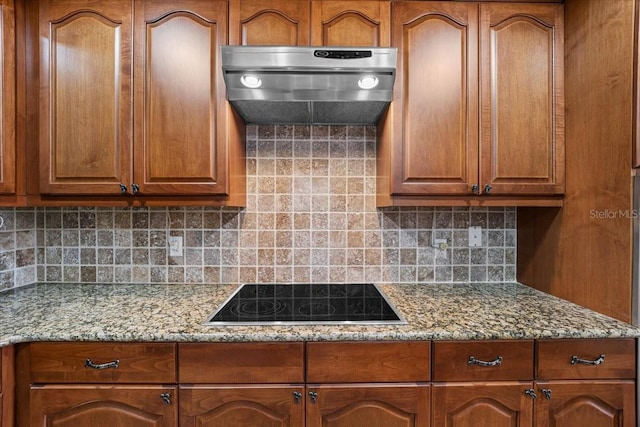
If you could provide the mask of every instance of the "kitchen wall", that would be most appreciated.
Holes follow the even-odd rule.
[[[516,244],[516,214],[514,208],[375,208],[375,128],[359,126],[250,126],[247,130],[247,207],[243,209],[191,208],[60,208],[0,209],[4,224],[0,230],[0,289],[42,281],[57,282],[212,283],[337,281],[410,282],[489,282],[515,280]],[[468,248],[467,227],[471,225],[483,226],[483,247]],[[169,235],[183,237],[184,254],[178,257],[168,256]],[[442,259],[431,245],[433,236],[447,239],[448,246]]]

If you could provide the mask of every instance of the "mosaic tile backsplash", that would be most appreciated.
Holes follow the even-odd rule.
[[[249,126],[247,130],[247,207],[243,209],[206,208],[64,208],[0,209],[4,223],[0,229],[0,289],[24,285],[38,281],[142,283],[349,282],[498,282],[516,280],[516,212],[514,208],[375,208],[375,127],[356,126]],[[482,226],[482,247],[468,247],[468,226]],[[183,256],[170,256],[168,242],[170,235],[183,237]],[[440,253],[432,244],[434,238],[447,240],[447,248]]]

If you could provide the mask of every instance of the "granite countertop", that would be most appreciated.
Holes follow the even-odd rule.
[[[407,320],[407,325],[380,325],[202,326],[208,315],[228,298],[238,285],[222,285],[39,284],[0,293],[0,345],[34,341],[164,341],[175,342],[262,341],[405,340],[444,340],[640,337],[640,329],[517,283],[482,283],[472,284],[380,284],[381,289]]]

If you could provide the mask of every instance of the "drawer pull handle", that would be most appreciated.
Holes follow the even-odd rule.
[[[87,358],[85,362],[85,367],[94,369],[99,370],[114,368],[114,369],[119,367],[119,360],[116,360],[111,362],[100,364],[94,364],[91,360],[90,358]]]
[[[600,354],[598,358],[594,360],[590,360],[582,359],[574,355],[571,358],[571,362],[569,362],[573,365],[577,364],[596,365],[600,365],[604,363],[605,355]]]
[[[473,356],[470,356],[468,360],[468,365],[476,365],[490,367],[496,366],[500,366],[503,359],[502,356],[498,356],[495,360],[491,361],[484,361],[477,359]]]

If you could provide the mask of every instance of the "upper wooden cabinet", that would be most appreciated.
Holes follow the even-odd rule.
[[[61,0],[39,1],[40,9],[40,95],[40,192],[51,194],[119,194],[121,184],[128,187],[131,183],[132,104],[131,72],[132,62],[132,3],[127,0],[112,0],[101,2],[81,1],[72,3]]]
[[[527,204],[531,195],[540,199],[562,193],[564,186],[564,143],[563,136],[562,7],[558,5],[504,4],[482,4],[443,2],[400,2],[392,4],[392,45],[398,47],[398,64],[393,103],[378,127],[378,205],[445,204]]]
[[[388,1],[367,0],[346,2],[335,0],[280,0],[267,2],[256,0],[230,0],[230,30],[229,43],[233,45],[295,45],[304,46],[309,44],[319,46],[389,46],[389,23],[390,7]]]
[[[313,0],[311,16],[311,45],[320,46],[364,46],[387,47],[390,42],[389,24],[390,12],[390,3],[383,1],[353,1],[347,2],[339,0]]]
[[[157,196],[213,196],[222,204],[242,205],[244,201],[244,126],[232,111],[226,100],[219,58],[219,46],[227,43],[227,1],[193,0],[179,3],[159,0],[137,1],[124,0],[67,2],[53,0],[40,2],[40,163],[40,193],[48,195],[137,195],[144,204]]]
[[[185,194],[191,195],[229,194],[227,162],[230,155],[227,128],[234,125],[232,113],[224,98],[225,90],[219,58],[220,45],[227,43],[227,1],[210,1],[198,0],[182,1],[177,7],[173,1],[146,0],[135,2],[135,29],[136,41],[134,49],[135,129],[134,181],[142,195]]]
[[[15,17],[13,0],[2,0],[0,4],[0,200],[3,195],[12,195],[16,193],[16,171],[17,161],[16,153],[15,96]]]
[[[279,0],[266,2],[262,0],[229,0],[229,14],[230,18],[229,45],[309,45],[310,3],[305,0]]]

